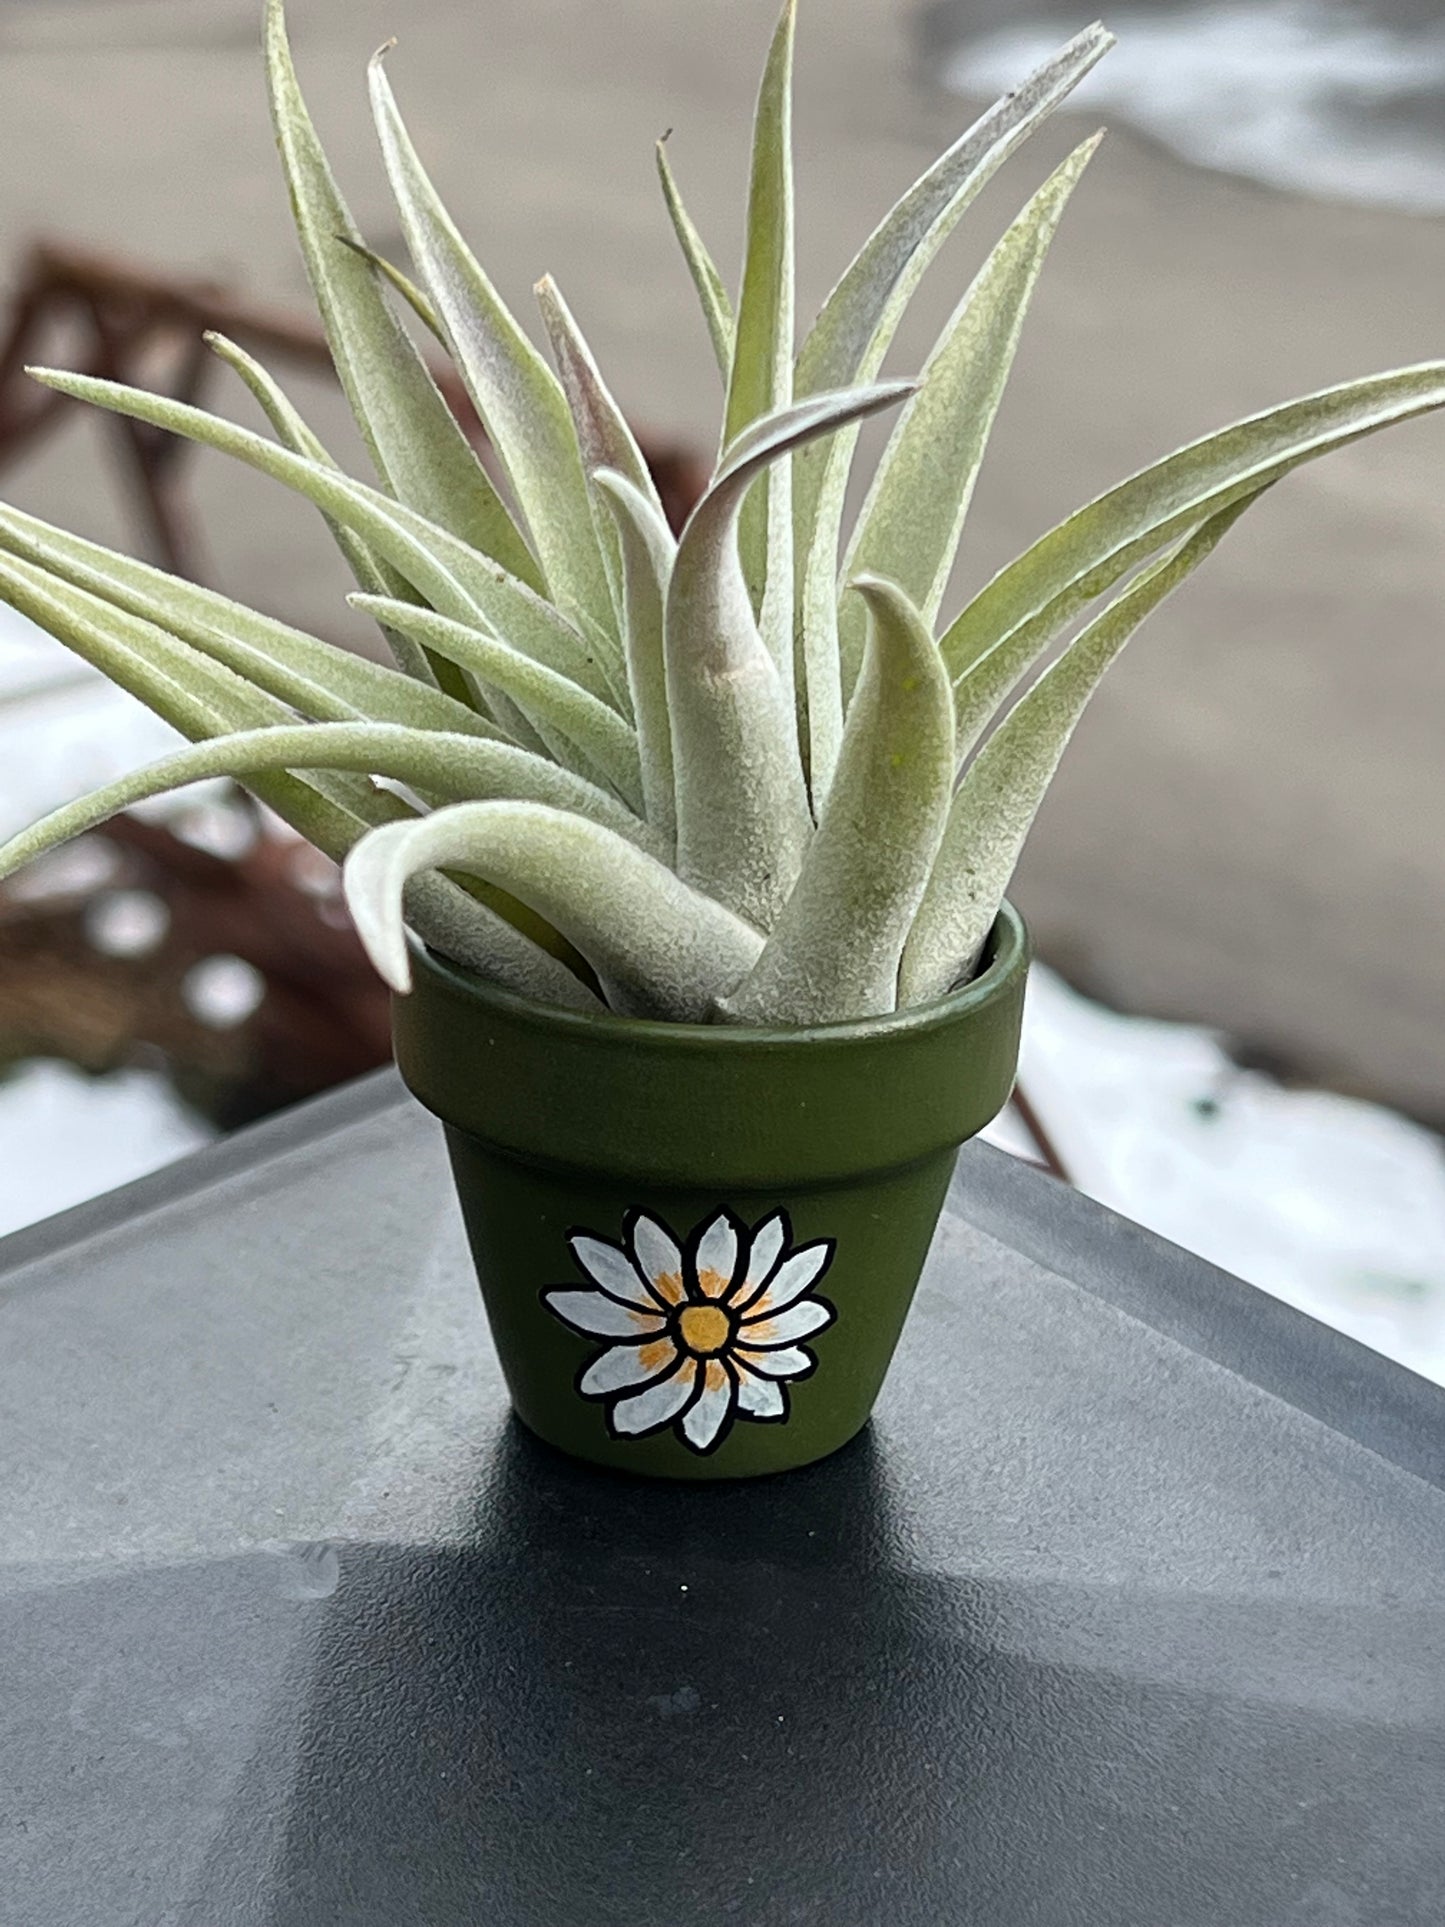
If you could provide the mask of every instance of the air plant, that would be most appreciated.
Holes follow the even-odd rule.
[[[1038,273],[1098,137],[1079,145],[1031,198],[965,290],[916,381],[879,379],[899,321],[923,274],[984,184],[1112,45],[1102,26],[1089,27],[961,136],[883,216],[795,350],[790,109],[795,5],[789,0],[771,46],[758,100],[740,294],[734,306],[657,147],[664,198],[700,299],[723,383],[721,447],[708,490],[675,539],[637,445],[561,293],[549,278],[536,289],[555,373],[502,301],[445,210],[401,122],[381,54],[369,70],[376,125],[416,279],[369,250],[342,201],[296,83],[280,0],[270,0],[264,39],[276,132],[304,255],[340,378],[377,473],[370,483],[343,474],[269,374],[231,341],[209,338],[269,417],[274,439],[173,400],[83,375],[34,370],[45,386],[233,455],[321,509],[392,652],[387,668],[10,508],[0,509],[0,595],[167,719],[193,746],[48,817],[0,851],[1,874],[141,798],[207,777],[234,776],[333,859],[344,860],[348,902],[377,968],[399,992],[410,987],[408,932],[491,980],[548,1003],[680,1021],[801,1026],[857,1019],[936,999],[976,971],[1024,839],[1083,707],[1140,622],[1188,577],[1250,503],[1299,463],[1445,402],[1445,364],[1434,363],[1336,386],[1213,433],[1119,484],[1037,540],[935,633],[968,506]],[[453,356],[501,465],[497,486],[442,401],[412,334],[424,326]],[[860,422],[888,409],[897,417],[856,521],[845,535],[845,501]]]

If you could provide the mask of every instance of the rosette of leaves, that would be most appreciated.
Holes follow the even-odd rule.
[[[1143,619],[1194,570],[1248,505],[1299,463],[1445,402],[1445,363],[1432,363],[1339,386],[1236,423],[1131,476],[1036,541],[939,629],[946,584],[1026,310],[1054,233],[1098,141],[1082,143],[1030,199],[971,280],[916,381],[879,380],[897,326],[922,276],[983,185],[1111,46],[1103,27],[1088,28],[965,132],[885,214],[797,345],[790,115],[795,5],[789,0],[771,44],[757,105],[741,284],[735,304],[684,207],[661,144],[662,193],[700,299],[722,381],[720,452],[705,496],[674,539],[635,441],[556,285],[537,287],[550,367],[468,249],[409,140],[379,54],[369,74],[376,126],[416,278],[371,253],[343,203],[298,88],[279,0],[271,0],[264,38],[275,129],[306,262],[339,375],[376,472],[369,482],[342,473],[270,375],[231,342],[211,340],[269,417],[269,437],[184,404],[97,379],[35,370],[46,386],[231,454],[292,490],[326,517],[395,665],[367,662],[260,613],[9,509],[0,509],[0,595],[167,718],[193,746],[40,822],[0,852],[3,872],[143,797],[205,777],[232,776],[345,867],[349,905],[376,965],[398,991],[410,985],[408,935],[536,1000],[671,1020],[793,1025],[852,1020],[935,999],[975,971],[1022,844],[1066,743],[1098,682]],[[413,336],[423,327],[453,356],[501,465],[495,485],[443,403]],[[859,422],[888,409],[895,422],[854,523],[844,524]]]

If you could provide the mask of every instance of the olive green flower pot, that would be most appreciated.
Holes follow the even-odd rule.
[[[760,1475],[803,1465],[838,1449],[866,1423],[895,1350],[960,1146],[1006,1103],[1015,1071],[1029,943],[1020,918],[1005,905],[982,973],[966,987],[929,1006],[845,1025],[783,1031],[655,1023],[544,1007],[498,989],[430,955],[418,956],[414,993],[394,1003],[396,1061],[415,1096],[441,1118],[489,1319],[517,1414],[532,1431],[575,1457],[647,1475],[692,1479]]]

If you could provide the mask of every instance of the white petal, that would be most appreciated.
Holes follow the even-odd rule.
[[[613,1347],[599,1355],[588,1368],[578,1383],[578,1390],[585,1396],[607,1395],[649,1381],[672,1366],[677,1356],[676,1347],[668,1339],[658,1339],[644,1344]]]
[[[647,1214],[639,1212],[632,1225],[631,1240],[637,1268],[663,1303],[670,1305],[680,1302],[683,1296],[681,1251],[671,1233],[658,1221]]]
[[[548,1307],[566,1323],[589,1335],[638,1339],[657,1334],[665,1328],[666,1321],[662,1316],[642,1312],[620,1304],[602,1292],[582,1290],[554,1290],[544,1294]]]
[[[605,1240],[583,1233],[573,1234],[569,1241],[578,1263],[595,1284],[609,1295],[625,1303],[656,1309],[655,1301],[626,1253]]]
[[[816,1282],[826,1268],[833,1250],[832,1242],[824,1240],[801,1248],[786,1259],[778,1268],[767,1290],[752,1310],[754,1315],[774,1314],[800,1297]]]
[[[747,1415],[759,1420],[774,1420],[784,1418],[786,1411],[786,1397],[780,1385],[769,1380],[758,1378],[740,1368],[738,1399],[739,1409]]]
[[[831,1307],[815,1299],[807,1299],[786,1308],[775,1316],[753,1314],[744,1320],[739,1331],[737,1342],[750,1348],[761,1346],[772,1347],[791,1344],[832,1323],[835,1315]]]
[[[811,1353],[802,1348],[785,1349],[753,1352],[740,1348],[736,1355],[737,1361],[752,1373],[771,1378],[783,1379],[799,1376],[812,1370],[816,1362]]]
[[[731,1410],[735,1395],[734,1381],[730,1372],[718,1360],[711,1360],[705,1369],[705,1385],[700,1397],[688,1410],[682,1421],[682,1430],[688,1442],[700,1451],[706,1451],[715,1441]]]
[[[706,1228],[699,1243],[695,1261],[698,1283],[705,1297],[718,1298],[724,1295],[732,1285],[738,1262],[738,1242],[736,1226],[725,1212],[717,1215]]]
[[[628,1436],[636,1436],[661,1428],[681,1411],[693,1393],[698,1362],[686,1358],[672,1375],[642,1392],[621,1400],[610,1409],[609,1418],[613,1431]]]
[[[743,1280],[732,1294],[732,1302],[737,1305],[746,1305],[757,1295],[770,1277],[784,1247],[786,1238],[786,1220],[781,1212],[774,1214],[756,1227]]]

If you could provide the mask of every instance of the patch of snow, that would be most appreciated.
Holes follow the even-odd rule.
[[[20,614],[0,604],[0,769],[0,838],[9,838],[48,812],[181,746],[182,738],[135,699],[115,687]]]
[[[1445,1383],[1445,1147],[1435,1135],[1381,1107],[1327,1093],[1292,1090],[1232,1064],[1216,1035],[1204,1029],[1118,1015],[1076,994],[1047,968],[1035,965],[1030,980],[1019,1077],[1077,1187],[1097,1200],[1440,1383]]]
[[[0,1235],[18,1229],[162,1167],[213,1140],[215,1131],[185,1110],[161,1078],[140,1068],[94,1079],[68,1065],[38,1060],[0,1083]]]
[[[1071,96],[1070,108],[1112,110],[1189,161],[1290,189],[1425,212],[1445,210],[1445,146],[1438,100],[1445,83],[1445,27],[1438,21],[1413,29],[1373,17],[1347,0],[1226,0],[1226,4],[1126,7],[1105,16],[1119,43]],[[971,97],[990,97],[1008,90],[1057,49],[1088,15],[1042,6],[1036,13],[962,43],[945,67],[945,84]]]
[[[101,954],[117,958],[138,958],[153,952],[163,941],[170,927],[171,917],[167,905],[152,892],[135,888],[105,892],[93,898],[86,908],[84,926],[89,941]]]
[[[222,1030],[236,1027],[245,1022],[261,1004],[266,994],[266,983],[261,973],[243,959],[230,955],[217,955],[194,964],[182,981],[182,997],[192,1015],[212,1029]]]

